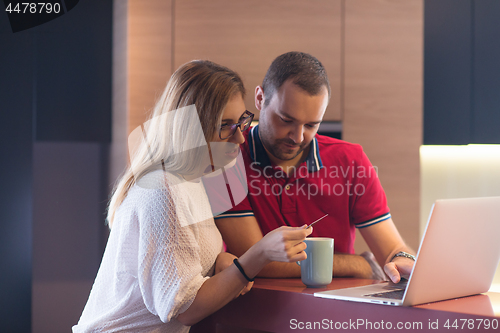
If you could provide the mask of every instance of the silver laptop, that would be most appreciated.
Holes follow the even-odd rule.
[[[478,198],[437,200],[431,210],[427,226],[418,251],[414,268],[407,282],[396,284],[389,282],[358,287],[341,289],[314,293],[316,297],[399,306],[409,306],[482,293],[488,291],[491,285],[495,272],[500,260],[500,197],[485,197]]]

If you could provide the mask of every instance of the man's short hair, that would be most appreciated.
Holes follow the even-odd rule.
[[[313,96],[320,94],[323,87],[327,88],[329,98],[331,93],[328,77],[325,69],[319,60],[313,56],[309,54],[301,52],[288,52],[277,57],[270,66],[263,81],[262,86],[265,97],[265,106],[269,104],[273,96],[286,80],[292,79],[292,82],[308,93]]]

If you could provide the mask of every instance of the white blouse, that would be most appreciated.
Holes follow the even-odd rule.
[[[216,257],[222,250],[222,238],[214,223],[208,199],[202,182],[187,182],[167,173],[168,178],[175,180],[171,186],[160,185],[165,176],[164,171],[158,170],[145,176],[131,188],[116,214],[104,255],[87,303],[78,324],[73,327],[73,332],[113,332],[120,331],[143,332],[188,332],[189,328],[176,320],[176,316],[186,310],[192,303],[201,285],[213,274]]]

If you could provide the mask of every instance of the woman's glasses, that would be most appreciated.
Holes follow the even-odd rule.
[[[227,139],[235,134],[237,127],[238,129],[239,127],[242,132],[249,128],[254,117],[254,114],[246,110],[240,118],[240,120],[238,123],[232,124],[223,125],[220,127],[219,134],[220,139],[223,140]]]

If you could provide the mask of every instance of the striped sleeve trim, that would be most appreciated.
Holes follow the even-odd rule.
[[[391,218],[391,214],[389,213],[388,213],[381,216],[375,218],[371,220],[357,224],[354,226],[359,229],[367,227],[378,223],[388,219]]]
[[[214,217],[215,220],[225,218],[237,218],[241,217],[254,216],[254,215],[253,211],[240,211],[236,212],[226,212]]]

